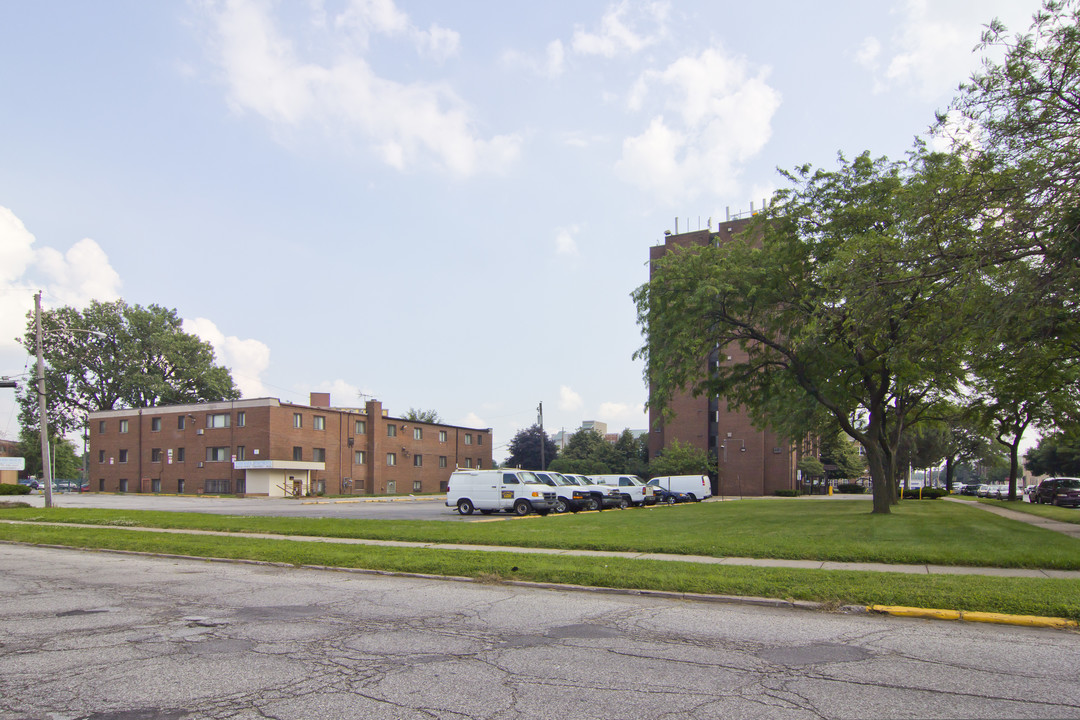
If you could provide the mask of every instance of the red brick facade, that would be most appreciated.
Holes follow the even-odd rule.
[[[669,405],[675,416],[667,421],[661,420],[661,408],[650,407],[649,454],[654,456],[674,440],[691,444],[715,457],[717,465],[712,476],[714,494],[728,496],[753,496],[772,495],[776,490],[796,488],[796,471],[797,453],[791,444],[772,433],[756,430],[745,412],[731,409],[722,398],[694,397],[687,392],[675,395]],[[685,247],[727,242],[744,229],[749,219],[720,222],[717,232],[704,230],[668,236],[665,245],[652,247],[650,251],[650,264],[675,246]],[[725,357],[710,358],[713,362],[746,356],[737,346],[721,350]],[[708,359],[702,359],[702,373],[708,372]]]
[[[275,462],[310,468],[310,489],[331,494],[384,494],[441,491],[456,467],[492,467],[492,430],[416,422],[386,416],[379,401],[368,402],[364,409],[330,407],[329,394],[313,393],[311,405],[295,405],[267,398],[90,413],[89,420],[89,478],[91,491],[186,493],[248,493],[246,465]]]

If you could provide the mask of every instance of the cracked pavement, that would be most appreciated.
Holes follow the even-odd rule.
[[[119,720],[210,718],[574,719],[653,718],[1080,718],[1080,667],[1076,632],[723,604],[391,576],[6,545],[0,555],[0,719]]]

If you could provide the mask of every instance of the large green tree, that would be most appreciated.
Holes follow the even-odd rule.
[[[1080,425],[1071,427],[1043,436],[1035,447],[1029,449],[1025,457],[1025,468],[1034,475],[1057,475],[1080,476]]]
[[[93,411],[233,399],[241,397],[227,368],[216,364],[212,346],[196,336],[183,331],[176,311],[155,305],[144,307],[119,300],[106,303],[94,301],[83,310],[64,306],[42,312],[43,348],[49,431],[63,437],[84,426],[86,414]],[[23,428],[37,430],[38,422],[36,383],[28,383],[19,390],[20,420]],[[31,314],[22,343],[29,354],[35,354],[35,325]]]
[[[516,467],[531,470],[544,470],[557,455],[557,447],[555,443],[539,425],[535,424],[516,433],[508,445],[509,456],[503,466],[508,467]]]
[[[50,457],[53,471],[51,475],[53,479],[69,479],[82,478],[82,460],[77,454],[76,449],[72,442],[54,433],[50,433]],[[20,432],[19,452],[26,462],[23,474],[27,477],[43,477],[42,450],[39,433],[35,430],[24,429]]]
[[[711,459],[706,451],[697,447],[690,443],[683,443],[676,439],[669,443],[654,457],[649,461],[649,473],[652,477],[675,475],[704,475],[716,470],[716,462]]]
[[[793,187],[781,191],[740,237],[727,244],[675,250],[654,263],[651,281],[634,292],[645,342],[635,356],[645,358],[651,405],[666,409],[672,395],[682,389],[719,396],[748,409],[758,426],[769,426],[790,438],[802,438],[823,408],[845,433],[864,446],[873,484],[875,513],[887,513],[897,497],[896,451],[905,428],[915,425],[923,412],[954,392],[964,375],[961,352],[967,329],[961,309],[969,276],[941,258],[942,250],[967,242],[978,226],[962,214],[940,215],[951,195],[966,192],[958,157],[920,152],[904,163],[862,155],[832,171],[801,168],[787,176]],[[721,362],[708,374],[701,370],[712,349],[738,345],[746,359]]]
[[[624,472],[620,468],[620,458],[614,446],[592,428],[581,428],[569,437],[565,446],[549,466],[553,471],[591,475]]]

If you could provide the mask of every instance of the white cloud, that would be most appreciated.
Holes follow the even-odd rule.
[[[557,405],[560,410],[570,413],[579,413],[584,407],[584,402],[579,394],[569,387],[564,385],[560,387],[559,398]]]
[[[471,110],[448,86],[428,83],[401,83],[378,76],[357,49],[365,50],[368,32],[412,34],[420,49],[433,56],[444,57],[457,51],[458,33],[434,26],[428,31],[416,31],[391,1],[361,0],[352,4],[325,32],[324,44],[329,47],[343,47],[331,64],[302,60],[292,39],[280,32],[268,8],[256,0],[235,0],[224,5],[210,5],[217,58],[229,89],[229,102],[237,112],[253,111],[274,125],[276,131],[318,128],[332,139],[361,137],[383,161],[400,171],[429,161],[459,176],[502,171],[518,157],[521,139],[518,135],[499,135],[486,140],[476,134]]]
[[[568,228],[559,228],[556,232],[555,243],[557,255],[574,258],[578,256],[579,252],[576,241],[574,236],[579,232],[579,227],[575,225]]]
[[[54,304],[84,307],[94,299],[105,302],[119,298],[120,277],[112,267],[103,249],[93,239],[85,238],[76,243],[65,254],[51,248],[43,248],[38,252],[37,265],[47,279],[47,290]]]
[[[617,432],[620,428],[640,429],[648,425],[648,417],[643,404],[632,404],[613,402],[605,402],[600,405],[598,412],[598,417],[608,424],[609,432]]]
[[[648,104],[664,110],[653,116],[642,134],[624,139],[622,156],[614,168],[620,178],[667,200],[694,198],[703,193],[726,195],[737,190],[740,165],[760,151],[771,136],[771,120],[780,104],[780,94],[767,84],[768,68],[751,68],[745,59],[725,56],[719,48],[713,47],[696,56],[683,56],[661,71],[648,71],[642,74],[630,92],[628,103],[631,110],[640,110]]]
[[[626,0],[609,7],[601,19],[599,29],[594,32],[588,32],[580,26],[576,26],[571,43],[571,48],[575,53],[583,55],[597,55],[608,58],[627,53],[635,53],[657,42],[666,33],[667,3],[655,2],[632,5]],[[652,32],[640,32],[635,29],[635,24],[651,28]]]
[[[462,426],[476,428],[487,428],[492,426],[487,423],[478,415],[474,412],[469,412],[455,424]]]
[[[930,3],[925,0],[903,0],[892,9],[894,33],[888,39],[866,38],[853,54],[855,61],[873,74],[873,92],[881,92],[896,88],[906,89],[929,101],[955,89],[958,80],[967,76],[978,65],[979,55],[973,52],[985,24],[995,17],[1000,17],[1013,30],[1026,30],[1031,13],[1031,5],[1010,0],[982,0],[978,3]]]
[[[184,319],[182,325],[184,332],[196,335],[203,340],[210,343],[214,350],[217,361],[229,368],[235,383],[245,398],[264,397],[268,395],[260,376],[269,366],[270,350],[268,346],[258,340],[250,339],[242,339],[235,336],[225,336],[211,320],[203,318]]]

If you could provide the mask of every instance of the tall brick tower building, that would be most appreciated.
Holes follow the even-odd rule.
[[[790,443],[771,432],[755,430],[746,411],[730,408],[722,398],[702,396],[694,397],[687,391],[675,395],[669,405],[675,416],[666,422],[661,419],[661,408],[650,407],[649,454],[654,456],[674,440],[703,449],[716,459],[715,471],[712,476],[714,494],[724,496],[756,496],[771,495],[777,490],[796,488],[796,449]],[[729,241],[746,227],[748,219],[721,221],[716,230],[702,230],[667,236],[665,244],[650,248],[650,265],[674,247],[702,246],[708,244],[722,244]],[[746,356],[736,345],[716,352],[702,362],[703,372],[717,363]]]

